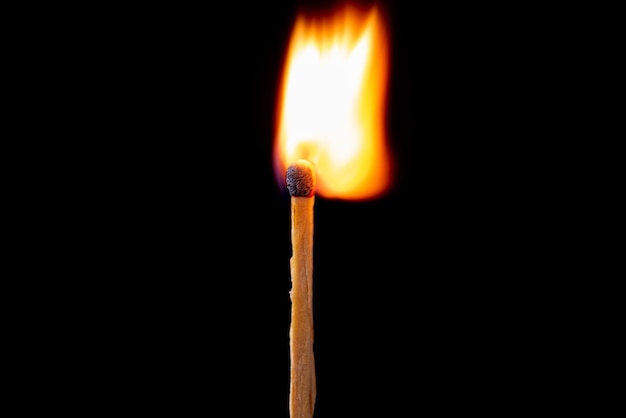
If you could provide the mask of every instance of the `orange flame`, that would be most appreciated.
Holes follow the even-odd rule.
[[[305,159],[315,164],[317,180],[316,193],[325,197],[355,200],[369,199],[383,194],[391,183],[390,156],[387,148],[385,134],[385,103],[387,91],[388,59],[387,35],[381,12],[375,6],[367,11],[348,5],[335,11],[330,17],[309,18],[300,14],[297,19],[291,37],[282,79],[277,120],[277,131],[274,153],[277,176],[284,181],[285,171],[294,160]]]

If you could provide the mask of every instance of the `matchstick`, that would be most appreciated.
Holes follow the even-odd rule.
[[[291,311],[290,340],[290,361],[291,372],[289,409],[291,418],[312,418],[314,409],[316,394],[316,381],[313,348],[313,314],[312,310],[313,262],[313,211],[315,192],[315,174],[313,164],[306,160],[298,160],[288,167],[286,177],[287,187],[291,196],[291,226],[292,256],[290,261],[292,285],[290,295],[292,304]]]

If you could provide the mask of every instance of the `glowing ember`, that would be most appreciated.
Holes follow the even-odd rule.
[[[298,16],[289,45],[279,98],[278,125],[275,147],[275,165],[277,176],[283,185],[285,172],[290,163],[298,159],[307,159],[315,165],[317,174],[316,193],[328,198],[355,199],[366,199],[378,196],[388,188],[390,181],[390,156],[387,149],[385,134],[385,112],[388,66],[388,53],[387,36],[381,13],[375,8],[365,11],[346,5],[328,17],[312,17]]]

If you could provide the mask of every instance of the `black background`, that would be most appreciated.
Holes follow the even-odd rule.
[[[315,12],[334,5],[329,1],[285,1],[277,2],[222,2],[186,6],[166,4],[100,9],[86,15],[72,34],[75,83],[73,130],[87,139],[79,163],[86,176],[78,179],[78,203],[66,214],[77,227],[68,259],[81,261],[71,269],[85,278],[79,309],[68,313],[70,334],[82,342],[69,352],[81,359],[74,380],[107,382],[75,389],[95,408],[117,410],[129,400],[133,410],[166,411],[177,417],[199,409],[198,415],[237,417],[287,417],[289,381],[290,200],[283,185],[276,182],[272,164],[276,97],[291,27],[299,11]],[[540,297],[529,307],[523,300],[537,276],[537,259],[545,256],[551,237],[528,245],[546,208],[543,202],[529,199],[526,184],[542,161],[526,164],[527,149],[534,146],[530,120],[537,116],[525,100],[533,97],[536,66],[521,58],[526,53],[520,38],[532,37],[532,30],[519,25],[519,10],[483,10],[478,7],[387,1],[381,3],[388,22],[391,40],[387,130],[394,161],[394,183],[388,195],[361,203],[315,198],[314,315],[318,394],[315,417],[407,416],[429,409],[476,411],[497,410],[503,401],[510,407],[532,391],[518,384],[518,376],[532,374],[537,346],[525,339],[523,325],[544,302]]]

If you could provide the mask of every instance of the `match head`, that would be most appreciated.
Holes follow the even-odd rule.
[[[291,196],[310,197],[314,195],[315,191],[315,168],[313,164],[306,160],[296,160],[287,168],[286,179],[287,187]]]

